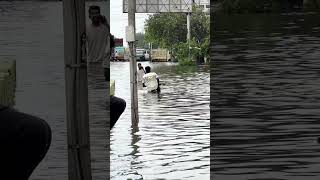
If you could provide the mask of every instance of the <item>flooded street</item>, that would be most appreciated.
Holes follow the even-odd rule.
[[[156,63],[142,62],[142,66],[151,66],[151,70],[158,74],[162,85],[160,94],[147,93],[142,87],[138,87],[139,109],[139,116],[140,118],[138,126],[131,126],[130,93],[130,69],[128,62],[111,62],[111,79],[115,79],[116,87],[115,95],[126,100],[127,104],[127,108],[111,132],[110,143],[111,150],[110,154],[111,168],[111,180],[136,179],[185,179],[209,179],[210,173],[210,109],[209,105],[210,97],[210,76],[208,67],[199,67],[183,68],[172,63]]]
[[[294,14],[239,15],[226,17],[221,16],[215,17],[213,36],[212,56],[214,60],[211,70],[211,92],[213,111],[211,110],[213,134],[212,138],[213,142],[213,167],[212,171],[214,179],[240,180],[245,179],[292,180],[301,179],[316,180],[320,178],[320,146],[317,142],[317,138],[320,137],[320,58],[320,14]]]

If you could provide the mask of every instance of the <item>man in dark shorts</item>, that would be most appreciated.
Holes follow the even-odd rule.
[[[121,115],[124,111],[126,107],[126,103],[125,100],[122,99],[114,96],[110,96],[110,128],[113,128],[115,124],[120,117]]]
[[[48,150],[51,143],[51,129],[49,125],[43,120],[39,118],[23,113],[17,111],[9,107],[4,106],[0,105],[0,118],[1,122],[0,129],[0,140],[1,144],[0,149],[0,161],[1,165],[0,172],[0,179],[27,180],[35,169],[45,156]]]

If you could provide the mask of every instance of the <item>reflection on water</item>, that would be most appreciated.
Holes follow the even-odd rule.
[[[38,116],[46,120],[50,125],[52,129],[52,143],[48,153],[45,158],[33,173],[30,179],[53,180],[64,180],[68,179],[67,155],[67,143],[65,95],[63,43],[63,31],[62,2],[9,1],[0,1],[0,59],[3,57],[9,57],[16,60],[17,70],[16,108],[24,112]],[[103,82],[99,81],[103,78],[99,72],[89,73],[89,95],[91,147],[93,179],[106,179],[107,169],[107,155],[106,147],[108,135],[107,130],[107,121],[106,100],[107,96]],[[104,2],[91,2],[86,5],[95,4],[101,5],[102,12],[106,12]],[[93,82],[96,84],[94,87]]]
[[[316,14],[307,15],[299,14],[284,14],[282,15],[247,15],[241,16],[217,17],[213,36],[214,42],[212,49],[213,57],[211,91],[213,108],[212,115],[213,138],[214,150],[212,154],[213,158],[213,178],[233,180],[246,179],[303,179],[320,179],[320,147],[316,141],[320,134],[320,125],[319,121],[320,115],[320,83],[319,78],[320,58],[320,16]]]
[[[129,62],[115,62],[111,64],[111,79],[115,79],[116,85],[116,96],[123,98],[127,101],[127,108],[111,132],[111,179],[126,179],[126,178],[139,179],[209,179],[209,151],[210,147],[209,136],[209,89],[209,84],[210,76],[207,67],[181,68],[170,63],[156,63],[150,64],[146,62],[141,63],[144,67],[150,65],[153,71],[158,73],[162,85],[160,94],[154,93],[148,93],[140,86],[138,91],[139,101],[139,116],[140,118],[138,126],[131,126]]]

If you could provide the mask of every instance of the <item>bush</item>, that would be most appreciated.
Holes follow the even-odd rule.
[[[208,37],[204,44],[197,43],[194,37],[190,42],[190,52],[189,49],[189,44],[188,42],[184,43],[179,43],[179,44],[174,46],[173,50],[174,54],[173,54],[179,62],[179,64],[184,65],[194,65],[196,61],[197,58],[206,56],[209,46],[209,39]],[[190,58],[189,56],[190,53]]]

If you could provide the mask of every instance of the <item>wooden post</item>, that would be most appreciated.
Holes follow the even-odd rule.
[[[131,98],[131,115],[132,123],[133,125],[138,123],[139,122],[138,109],[138,102],[137,83],[137,72],[136,53],[135,42],[129,42],[130,54],[130,70]],[[129,0],[128,3],[128,25],[134,27],[134,40],[135,38],[136,33],[135,28],[135,20],[136,4],[136,0]]]
[[[67,124],[68,146],[68,168],[69,180],[92,180],[91,169],[90,147],[89,130],[88,99],[87,66],[85,40],[85,0],[63,0],[64,33],[65,82],[66,88]]]

